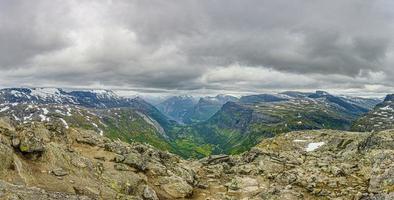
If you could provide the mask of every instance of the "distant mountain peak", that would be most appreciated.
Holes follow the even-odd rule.
[[[273,102],[286,101],[290,98],[284,95],[278,94],[258,94],[256,95],[250,95],[241,97],[240,100],[241,103],[250,103],[267,102]]]
[[[315,93],[319,95],[331,95],[331,94],[325,91],[319,90],[318,89]]]
[[[394,101],[394,94],[390,94],[386,96],[384,101]]]

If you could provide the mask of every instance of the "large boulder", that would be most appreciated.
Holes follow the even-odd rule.
[[[123,163],[128,165],[140,171],[146,171],[147,169],[147,163],[145,159],[143,159],[141,155],[137,153],[131,152],[126,156],[126,157]]]
[[[191,196],[193,193],[193,187],[186,182],[186,181],[179,177],[175,176],[170,176],[172,177],[164,177],[160,179],[160,184],[162,189],[169,195],[175,199],[178,198],[185,198]]]
[[[12,137],[12,146],[19,151],[25,155],[30,158],[36,158],[40,156],[45,150],[45,144],[49,142],[50,140],[50,133],[47,129],[37,126],[39,127],[29,127],[25,128]]]
[[[7,170],[11,169],[14,166],[13,151],[12,149],[5,145],[0,143],[0,175],[4,173],[7,173]]]
[[[159,198],[158,198],[156,193],[153,189],[148,186],[145,186],[143,193],[143,195],[144,199],[149,200],[159,200]]]
[[[12,126],[11,121],[7,118],[0,118],[0,133],[6,135],[6,136],[10,136],[15,134],[15,128],[16,127]]]

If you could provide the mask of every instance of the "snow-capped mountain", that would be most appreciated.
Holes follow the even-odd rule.
[[[144,114],[155,120],[164,127],[167,128],[171,122],[152,105],[148,103],[139,97],[133,98],[120,97],[112,91],[108,90],[76,90],[56,88],[8,88],[0,90],[0,113],[10,110],[16,113],[9,113],[15,120],[19,119],[19,121],[27,121],[33,117],[34,117],[40,121],[46,121],[41,119],[47,119],[47,112],[40,112],[43,110],[38,108],[38,112],[33,112],[37,115],[30,116],[29,109],[43,107],[43,109],[51,110],[54,107],[58,107],[59,110],[64,113],[70,113],[65,111],[71,107],[82,109],[100,109],[123,108],[129,108]],[[19,109],[18,105],[23,105],[27,108]],[[27,120],[21,120],[25,118]]]
[[[99,108],[124,107],[131,106],[133,99],[120,97],[113,92],[109,90],[75,90],[55,88],[7,88],[0,90],[0,104],[15,103],[43,104],[65,104],[78,105],[86,107]]]
[[[74,90],[51,88],[8,88],[0,90],[0,118],[5,118],[16,124],[24,124],[28,125],[37,123],[44,124],[51,129],[68,129],[72,130],[82,128],[94,131],[98,134],[106,136],[115,139],[120,139],[127,142],[133,140],[159,145],[167,150],[170,149],[167,133],[174,122],[170,120],[152,105],[140,98],[132,98],[120,97],[113,92],[108,90]],[[62,130],[53,130],[60,132]]]

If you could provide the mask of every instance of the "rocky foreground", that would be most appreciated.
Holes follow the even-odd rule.
[[[394,199],[394,131],[384,131],[376,133],[355,133],[325,130],[313,131],[293,132],[265,140],[253,149],[239,156],[216,155],[200,160],[184,160],[175,155],[157,150],[147,145],[136,143],[130,144],[105,138],[92,131],[81,129],[67,128],[50,124],[35,123],[20,125],[15,125],[3,117],[0,121],[0,199],[141,199],[151,200],[164,199],[314,199]]]

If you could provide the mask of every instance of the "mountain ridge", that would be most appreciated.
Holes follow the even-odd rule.
[[[245,152],[264,138],[273,136],[295,130],[322,129],[330,128],[335,129],[348,130],[354,120],[367,111],[375,101],[335,96],[323,91],[312,93],[286,92],[290,94],[268,95],[264,94],[243,97],[246,102],[230,96],[222,95],[201,98],[197,103],[189,106],[192,111],[201,111],[201,117],[189,117],[189,119],[197,119],[188,124],[178,123],[165,115],[158,109],[139,97],[133,98],[120,97],[110,90],[87,90],[81,91],[57,89],[47,89],[12,88],[0,90],[0,116],[9,116],[18,123],[28,123],[34,121],[50,123],[51,119],[65,127],[80,127],[90,129],[113,139],[119,138],[127,142],[136,141],[149,143],[163,150],[167,150],[185,157],[203,157],[213,154],[228,153],[232,154]],[[191,96],[174,98],[189,101]]]

